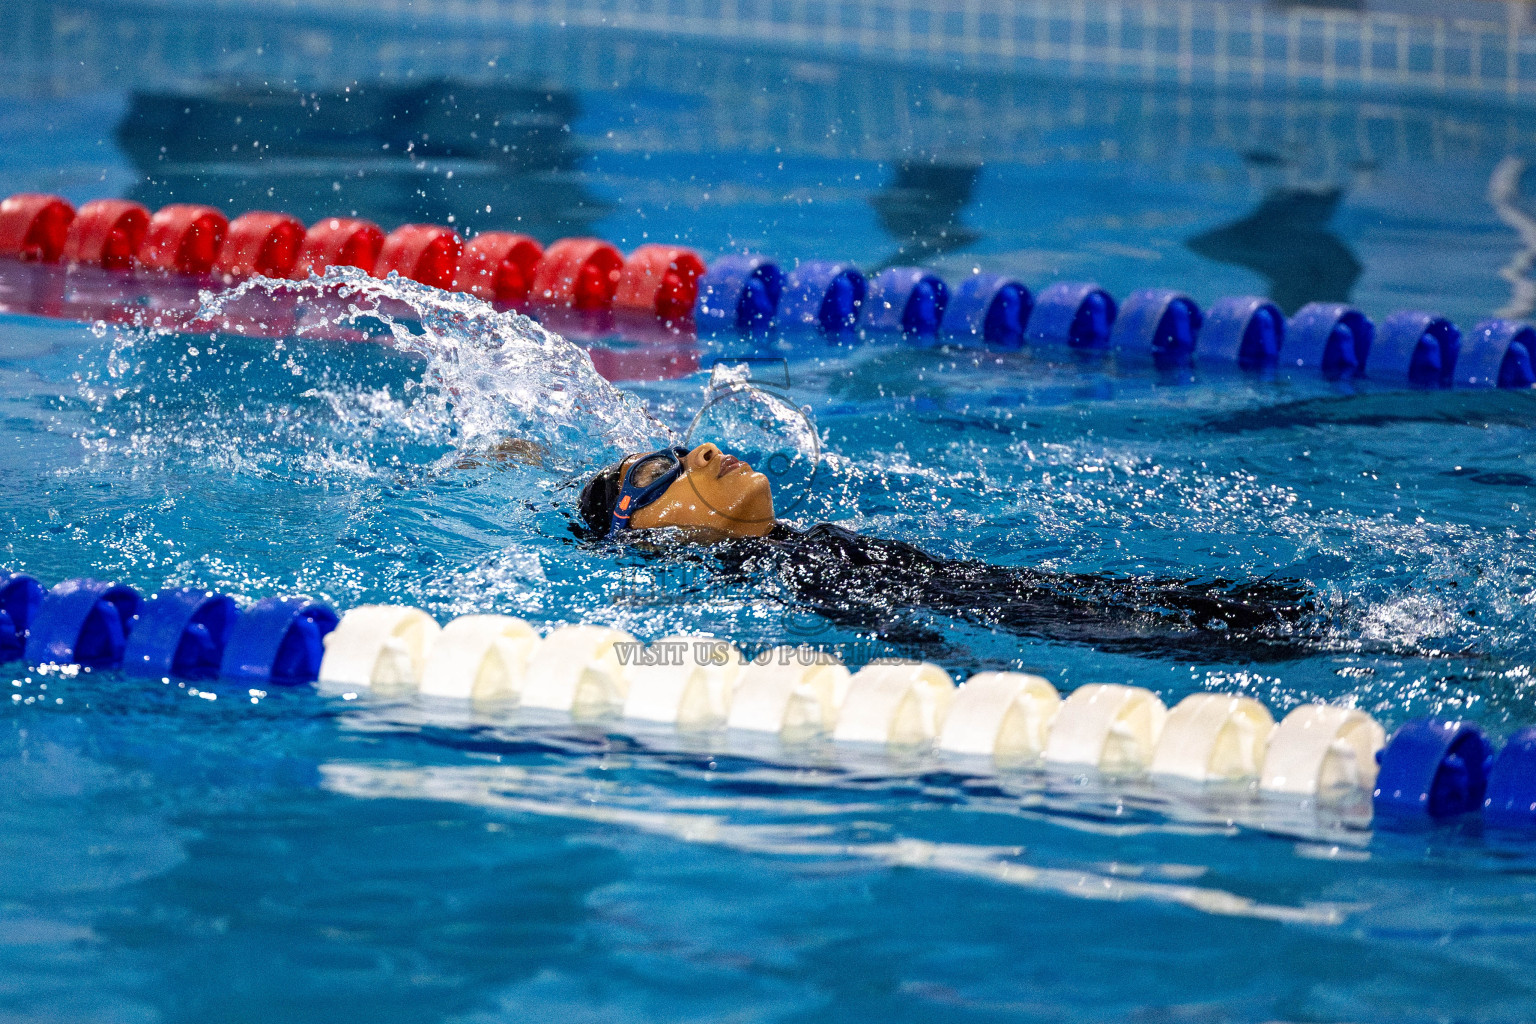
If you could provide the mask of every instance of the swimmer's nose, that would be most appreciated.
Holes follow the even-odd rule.
[[[707,442],[697,446],[689,452],[685,460],[686,469],[690,472],[695,472],[709,467],[713,468],[712,464],[723,455],[715,444]]]

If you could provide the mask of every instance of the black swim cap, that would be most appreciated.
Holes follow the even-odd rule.
[[[578,503],[580,515],[589,528],[599,537],[606,537],[611,529],[613,508],[621,489],[621,469],[625,460],[621,460],[597,472],[582,489]]]

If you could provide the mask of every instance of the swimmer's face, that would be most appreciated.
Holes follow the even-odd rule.
[[[635,512],[631,520],[631,529],[677,527],[698,531],[706,538],[764,536],[776,523],[769,480],[748,464],[722,451],[713,443],[703,443],[692,449],[683,459],[684,472],[658,499]],[[621,472],[627,472],[633,459],[625,461]]]

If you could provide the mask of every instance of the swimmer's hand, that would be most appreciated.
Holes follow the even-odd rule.
[[[505,470],[517,465],[544,468],[549,451],[544,445],[523,438],[507,437],[483,450],[466,454],[455,463],[453,469],[460,470],[487,468]]]

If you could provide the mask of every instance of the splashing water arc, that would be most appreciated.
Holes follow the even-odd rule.
[[[297,332],[300,338],[341,328],[362,332],[426,363],[418,385],[422,400],[461,452],[479,449],[506,439],[519,439],[546,451],[545,465],[574,471],[611,455],[672,441],[672,432],[646,412],[638,401],[600,376],[586,351],[524,315],[498,310],[471,295],[445,292],[392,274],[382,280],[344,265],[296,282],[254,277],[225,292],[203,292],[196,320],[242,331],[241,306],[254,298],[290,298],[307,307]]]

